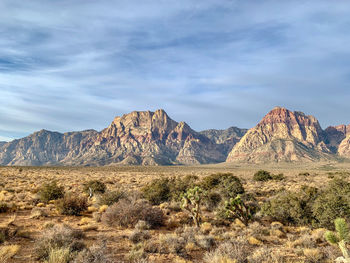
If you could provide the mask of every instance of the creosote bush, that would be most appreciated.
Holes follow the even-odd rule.
[[[58,186],[57,181],[53,181],[43,185],[39,190],[38,192],[39,198],[42,202],[48,202],[51,200],[56,200],[64,197],[64,187],[62,186]]]
[[[169,178],[161,178],[152,181],[141,189],[143,197],[148,200],[151,204],[155,205],[159,205],[160,203],[165,202],[169,200],[171,195],[170,192],[170,182]]]
[[[314,222],[314,219],[312,211],[312,206],[314,201],[317,197],[318,190],[316,188],[308,187],[304,187],[298,192],[282,192],[267,202],[262,206],[262,213],[273,217],[277,220],[285,224],[290,224],[299,225],[310,224]]]
[[[125,199],[123,199],[118,202],[107,208],[106,212],[103,214],[101,219],[103,223],[112,226],[133,227],[141,220],[145,221],[151,228],[155,228],[163,225],[165,219],[162,210],[157,207],[152,207],[147,201],[143,200],[132,201]]]
[[[256,181],[268,181],[273,179],[273,178],[270,173],[270,172],[264,170],[260,170],[254,174],[253,179]]]
[[[126,193],[124,191],[118,190],[116,191],[106,192],[100,196],[100,198],[98,202],[100,206],[102,205],[106,205],[110,206],[122,199],[126,197]]]
[[[168,178],[161,178],[153,180],[142,188],[141,190],[143,198],[144,198],[154,205],[158,205],[164,202],[170,201],[171,200],[180,201],[182,194],[186,192],[190,188],[194,186],[196,181],[199,178],[196,176],[189,175],[182,178],[178,177]]]
[[[85,184],[84,185],[84,192],[88,194],[101,194],[105,193],[106,189],[106,185],[104,183],[99,180],[91,180]]]
[[[346,218],[350,219],[350,183],[342,179],[336,178],[331,181],[328,186],[324,190],[320,192],[314,203],[312,207],[312,212],[319,226],[331,229],[335,228],[333,222],[338,217]]]
[[[87,197],[83,196],[75,196],[72,194],[70,194],[61,199],[57,202],[56,206],[59,212],[64,215],[73,215],[77,216],[81,214],[81,212],[86,211],[88,206]]]
[[[200,185],[204,190],[209,191],[214,191],[219,192],[222,196],[224,198],[233,198],[237,196],[239,194],[243,194],[244,192],[244,188],[239,178],[235,176],[231,173],[217,173],[204,177]]]

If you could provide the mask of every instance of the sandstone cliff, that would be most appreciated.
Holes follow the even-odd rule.
[[[248,131],[238,144],[237,143],[229,154],[227,160],[229,162],[241,161],[258,163],[262,162],[299,161],[313,161],[331,157],[331,152],[324,142],[325,135],[316,118],[312,116],[308,116],[301,112],[293,112],[281,107],[276,107],[263,118],[258,125]]]
[[[109,126],[100,132],[91,130],[82,132],[73,132],[64,134],[42,130],[27,137],[4,144],[0,151],[0,165],[100,165],[123,164],[146,165],[193,164],[223,162],[227,156],[220,151],[220,147],[205,136],[193,130],[184,122],[177,123],[168,116],[163,109],[155,112],[146,111],[142,112],[134,112],[115,118]]]

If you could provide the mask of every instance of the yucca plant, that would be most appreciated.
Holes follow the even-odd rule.
[[[247,226],[249,222],[253,217],[253,214],[250,207],[244,203],[244,202],[241,197],[241,195],[238,195],[234,198],[230,198],[230,200],[225,202],[225,207],[226,215],[229,217],[237,218],[242,221],[243,224]]]
[[[182,196],[182,202],[181,207],[189,212],[196,226],[198,227],[200,226],[201,218],[201,202],[204,196],[204,191],[200,187],[196,186],[195,187],[190,189],[185,193]]]
[[[349,233],[349,228],[344,218],[338,218],[334,221],[336,232],[328,231],[325,234],[325,238],[331,245],[335,245],[339,247],[343,255],[343,257],[337,260],[339,261],[336,262],[350,263],[350,259],[348,250],[347,249],[347,241],[348,243],[350,238]]]

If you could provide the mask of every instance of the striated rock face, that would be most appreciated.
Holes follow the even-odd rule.
[[[3,165],[55,165],[68,159],[76,157],[79,152],[86,147],[87,147],[90,139],[96,137],[97,131],[91,130],[80,132],[72,132],[64,134],[42,130],[27,137],[4,144],[0,149],[0,164]]]
[[[244,161],[257,163],[275,161],[275,162],[284,161],[301,161],[307,160],[312,161],[330,157],[331,152],[324,141],[325,135],[316,118],[312,116],[308,116],[301,112],[293,112],[281,107],[276,107],[263,118],[258,125],[247,132],[240,142],[235,145],[233,149],[229,154],[227,160],[229,162],[240,161]]]
[[[338,149],[342,141],[349,135],[350,135],[350,125],[340,125],[336,126],[332,126],[328,127],[325,131],[326,138],[326,142],[327,146],[331,149],[333,153],[337,153],[338,151]]]
[[[100,132],[93,131],[75,132],[64,134],[42,130],[27,137],[4,144],[0,149],[0,164],[5,165],[106,165],[115,164],[148,165],[191,164],[223,162],[227,157],[220,151],[220,147],[205,136],[193,130],[184,122],[178,123],[169,118],[163,109],[155,112],[134,112],[115,118],[109,126]]]
[[[219,145],[221,150],[220,151],[224,153],[226,155],[231,151],[235,144],[237,144],[246,133],[249,130],[245,129],[241,129],[236,127],[231,127],[225,130],[219,130],[213,129],[205,130],[201,132],[200,133],[204,135],[214,142],[215,143]]]

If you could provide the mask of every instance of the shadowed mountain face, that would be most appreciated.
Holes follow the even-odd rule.
[[[325,134],[316,118],[312,116],[308,116],[300,112],[293,112],[283,108],[277,107],[270,112],[262,119],[258,125],[247,132],[240,142],[236,144],[228,156],[227,161],[232,162],[240,161],[258,163],[266,162],[295,161],[314,161],[324,159],[332,158],[331,151],[325,143]]]
[[[225,154],[220,151],[221,147],[205,136],[193,130],[184,122],[176,123],[162,109],[155,112],[133,112],[120,117],[116,117],[108,127],[100,132],[91,130],[82,132],[73,132],[64,134],[42,130],[27,137],[4,144],[0,149],[0,164],[5,165],[99,165],[122,164],[147,165],[194,164],[223,162],[226,158]]]
[[[200,133],[204,135],[214,142],[215,143],[219,145],[221,150],[220,151],[224,153],[226,155],[230,152],[235,144],[238,143],[248,130],[246,129],[242,129],[235,127],[231,127],[225,130],[220,130],[212,129],[201,131]]]

